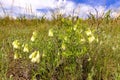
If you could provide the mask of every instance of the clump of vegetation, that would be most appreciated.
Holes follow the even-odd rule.
[[[94,18],[93,20],[93,14],[89,19],[83,20],[79,18],[75,20],[69,19],[69,17],[59,17],[50,21],[46,19],[42,18],[43,19],[21,19],[11,20],[7,18],[1,19],[0,20],[0,34],[1,32],[0,39],[1,39],[0,44],[1,44],[0,49],[0,79],[3,80],[18,80],[16,79],[23,80],[50,80],[48,79],[55,80],[109,80],[119,80],[120,78],[120,65],[119,67],[120,62],[119,61],[120,57],[119,53],[120,47],[119,48],[120,43],[119,22],[119,18],[117,19],[113,19],[109,17],[109,19],[105,17],[101,18]]]

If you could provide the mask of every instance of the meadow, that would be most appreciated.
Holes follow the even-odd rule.
[[[95,16],[91,15],[88,19],[84,20],[80,18],[70,17],[63,17],[60,15],[52,20],[47,20],[46,18],[36,19],[38,18],[32,19],[20,18],[13,20],[15,19],[10,19],[9,17],[1,18],[0,21],[0,80],[120,80],[120,19],[119,17],[115,19],[111,18],[108,13],[103,17],[99,18],[95,18]]]

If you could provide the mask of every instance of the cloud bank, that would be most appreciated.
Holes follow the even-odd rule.
[[[28,0],[30,1],[26,0],[1,0],[0,3],[0,16],[5,16],[6,14],[15,18],[18,17],[22,16],[24,15],[29,17],[33,16],[42,17],[44,15],[46,15],[47,18],[51,18],[51,13],[52,15],[51,11],[56,11],[56,13],[59,13],[66,15],[79,16],[81,18],[87,18],[87,15],[88,17],[89,13],[91,13],[95,15],[96,15],[96,13],[95,8],[98,12],[98,15],[99,17],[102,16],[103,13],[110,9],[114,10],[113,11],[113,13],[111,15],[114,17],[118,16],[120,14],[119,10],[120,12],[120,6],[119,8],[120,3],[118,0],[118,2],[113,4],[106,8],[106,7],[103,3],[104,0],[100,0],[99,5],[96,1],[94,4],[96,3],[97,5],[92,6],[94,5],[92,4],[94,1],[95,0],[86,0],[90,2],[82,3],[77,3],[73,0]],[[60,10],[57,12],[58,8]]]

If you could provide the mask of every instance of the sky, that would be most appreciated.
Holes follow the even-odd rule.
[[[79,16],[81,18],[87,18],[90,12],[91,13],[95,15],[96,15],[96,13],[95,8],[98,12],[98,16],[101,17],[105,11],[106,13],[110,8],[112,11],[111,16],[113,17],[117,17],[120,13],[120,0],[0,0],[0,17],[4,17],[4,16],[8,15],[14,18],[22,16],[32,17],[35,16],[40,17],[44,16],[49,19],[52,17],[50,16],[54,13],[53,12],[57,13],[55,14],[59,13],[64,14],[66,16],[70,15],[75,16]]]

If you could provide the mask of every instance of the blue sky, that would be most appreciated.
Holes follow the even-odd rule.
[[[106,1],[107,0],[71,0],[77,3],[78,5],[78,3],[82,3],[91,5],[95,6],[93,5],[105,5]]]
[[[83,3],[93,5],[97,5],[95,4],[100,5],[107,6],[108,7],[114,4],[116,4],[120,2],[120,0],[71,0],[74,2],[79,3]],[[120,6],[120,5],[119,4],[119,6]]]
[[[94,14],[96,14],[94,8],[96,8],[98,10],[99,14],[100,17],[102,13],[103,15],[103,12],[105,12],[110,9],[112,9],[112,16],[117,16],[120,12],[120,0],[0,0],[1,5],[2,3],[3,8],[7,14],[8,15],[12,16],[13,17],[17,17],[21,15],[30,15],[35,16],[33,15],[37,16],[42,17],[40,16],[46,15],[46,17],[50,18],[51,12],[49,11],[53,10],[53,11],[57,8],[61,9],[60,10],[59,12],[66,15],[70,15],[73,14],[73,8],[75,11],[74,15],[77,15],[82,18],[86,18],[89,13],[92,12]],[[0,16],[4,16],[4,14],[2,8],[0,8]]]

